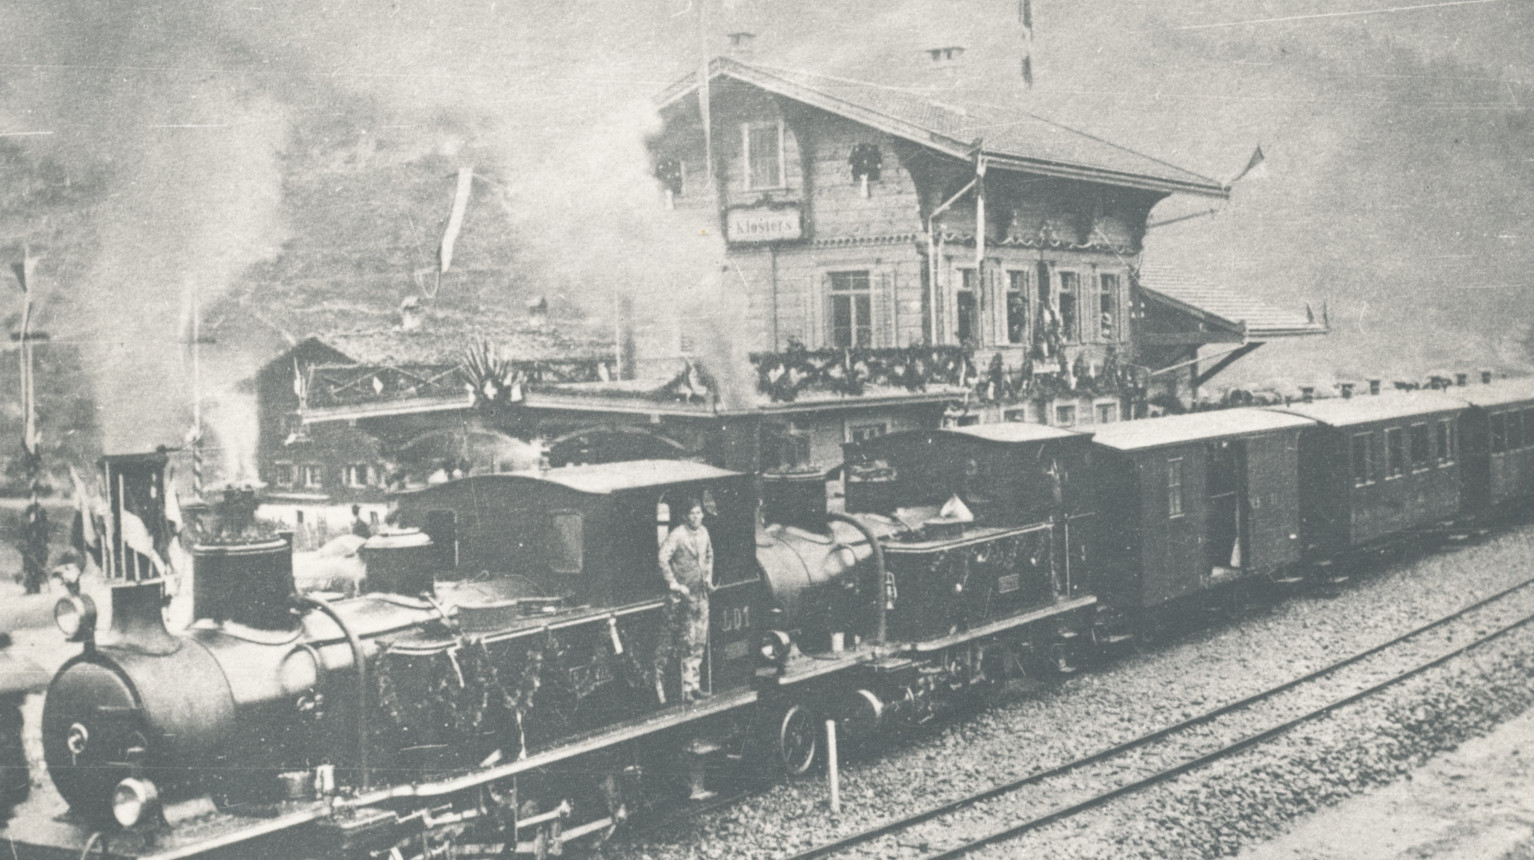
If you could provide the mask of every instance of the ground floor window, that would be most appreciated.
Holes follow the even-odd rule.
[[[1060,404],[1055,406],[1054,423],[1058,426],[1071,426],[1077,423],[1077,407],[1073,404]]]
[[[1111,423],[1118,420],[1120,409],[1118,402],[1112,402],[1110,403],[1100,403],[1095,405],[1096,415],[1096,422],[1100,424]]]
[[[961,285],[956,294],[956,337],[961,344],[977,344],[979,332],[978,274],[976,269],[963,269],[961,273]]]

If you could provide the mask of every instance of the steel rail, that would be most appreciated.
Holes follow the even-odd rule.
[[[1297,726],[1318,718],[1423,673],[1486,643],[1534,622],[1534,613],[1411,669],[1304,714],[1152,775],[1118,787],[1089,799],[1050,812],[969,841],[960,846],[925,856],[922,860],[946,860],[964,855],[979,848],[1009,839],[1099,806],[1118,798],[1171,779],[1282,734]]]
[[[1250,706],[1358,663],[1406,641],[1443,626],[1519,591],[1534,586],[1534,578],[1530,578],[1465,606],[1454,612],[1341,660],[1263,691],[1229,703],[1182,721],[1088,755],[908,816],[860,831],[791,856],[790,860],[810,860],[831,855],[971,806],[1115,757]],[[1532,616],[1519,624],[1534,620]]]

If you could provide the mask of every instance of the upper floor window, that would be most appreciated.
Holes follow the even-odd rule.
[[[1058,309],[1062,340],[1073,343],[1079,339],[1079,273],[1065,271],[1059,272]]]
[[[1102,274],[1100,278],[1099,303],[1099,331],[1101,340],[1110,342],[1119,339],[1119,278],[1117,274]]]
[[[1008,287],[1006,299],[1006,323],[1008,344],[1022,344],[1026,342],[1027,320],[1027,295],[1029,283],[1027,271],[1009,271],[1008,276]]]
[[[273,473],[274,483],[280,487],[292,487],[295,479],[295,473],[294,464],[287,462],[279,462],[274,464],[273,469]]]
[[[302,465],[298,467],[298,486],[305,488],[316,488],[322,485],[320,469],[319,465]]]
[[[349,465],[343,468],[343,484],[348,487],[366,487],[373,484],[373,471],[369,465],[362,464],[360,465]]]
[[[973,269],[962,269],[961,274],[961,283],[956,295],[956,333],[958,341],[962,344],[974,344],[979,342],[978,282],[977,271]]]
[[[832,333],[833,347],[872,347],[872,298],[869,274],[866,270],[846,272],[834,272],[830,274]]]
[[[743,140],[745,179],[746,190],[780,188],[784,186],[783,143],[783,128],[781,123],[751,123],[743,125]]]

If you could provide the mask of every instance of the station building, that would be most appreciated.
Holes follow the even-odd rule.
[[[409,367],[352,356],[321,333],[311,356],[285,353],[263,370],[263,480],[281,486],[293,427],[310,439],[339,426],[377,441],[379,470],[430,433],[457,433],[464,451],[482,433],[482,450],[506,445],[498,439],[539,439],[554,464],[640,456],[685,456],[747,471],[820,471],[840,463],[842,443],[906,429],[1001,421],[1087,426],[1142,417],[1160,403],[1186,402],[1216,373],[1269,339],[1324,334],[1327,327],[1303,314],[1272,308],[1191,272],[1161,271],[1141,264],[1150,210],[1171,194],[1224,200],[1229,188],[1214,180],[1019,110],[965,102],[956,90],[937,100],[912,91],[719,58],[708,64],[706,88],[697,72],[671,86],[657,99],[663,126],[650,142],[658,218],[722,236],[721,288],[732,311],[739,362],[717,359],[699,344],[710,321],[670,307],[624,307],[609,350],[524,360],[517,390],[488,399],[456,375],[454,355],[424,356]],[[295,372],[308,380],[304,398],[288,393]],[[472,467],[498,468],[494,456]]]

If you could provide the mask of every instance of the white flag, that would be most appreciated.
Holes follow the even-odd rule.
[[[443,274],[449,270],[454,250],[454,246],[463,222],[467,204],[471,191],[473,172],[472,166],[459,168],[457,187],[453,208],[439,250],[440,270]]]

